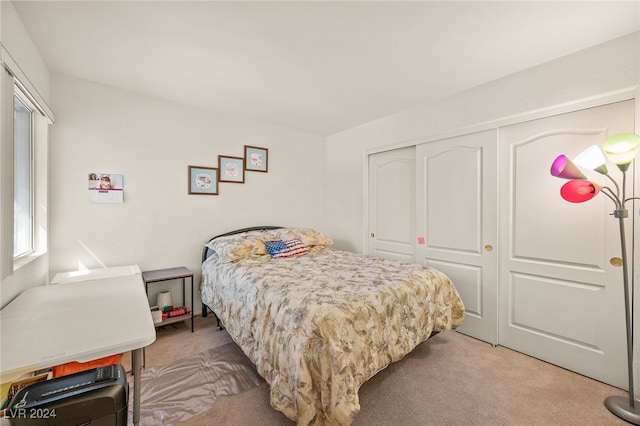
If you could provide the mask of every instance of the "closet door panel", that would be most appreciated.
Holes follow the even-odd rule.
[[[480,208],[482,204],[482,159],[483,151],[475,147],[458,147],[454,149],[444,150],[431,157],[426,157],[425,161],[426,209],[426,228],[428,236],[426,240],[426,249],[433,251],[453,251],[465,253],[481,254],[481,229]],[[470,217],[470,211],[476,215]]]
[[[576,156],[581,148],[601,143],[606,137],[605,129],[594,129],[587,134],[587,129],[561,129],[547,131],[532,136],[512,146],[512,183],[513,213],[512,217],[513,245],[512,254],[513,260],[525,262],[537,261],[554,264],[580,264],[585,266],[602,268],[606,225],[611,221],[607,213],[611,206],[609,200],[603,196],[596,197],[587,203],[576,204],[565,201],[559,194],[560,188],[567,181],[553,177],[550,173],[551,163],[556,156],[565,153],[570,156]],[[592,177],[602,184],[607,183],[594,173]],[[562,218],[578,218],[581,220],[563,220]],[[589,224],[588,229],[583,228],[585,223]],[[502,133],[508,132],[508,127]]]
[[[627,388],[626,357],[622,269],[613,266],[609,259],[620,256],[618,222],[610,214],[615,206],[605,195],[599,195],[588,202],[576,204],[565,201],[558,192],[566,180],[555,178],[550,173],[550,166],[557,155],[564,154],[572,158],[591,145],[600,145],[607,137],[617,133],[634,132],[633,101],[626,101],[500,128],[501,195],[500,200],[501,267],[500,284],[500,344],[618,387]],[[603,185],[609,184],[604,177],[594,172],[585,172],[589,179]],[[618,180],[621,175],[615,165],[607,164],[611,175]],[[627,241],[631,240],[632,218],[627,225]]]
[[[464,302],[467,315],[476,318],[482,318],[485,316],[483,310],[483,278],[482,274],[483,270],[481,267],[466,264],[427,259],[427,265],[441,271],[445,272],[454,283],[457,290]]]
[[[496,197],[497,193],[497,131],[487,131],[419,145],[416,149],[417,201],[417,230],[419,238],[416,253],[420,262],[443,272],[449,276],[464,301],[467,312],[464,324],[458,331],[491,343],[497,344],[497,257],[494,249],[497,239]]]
[[[593,313],[604,313],[604,290],[602,286],[582,283],[573,281],[552,279],[517,273],[513,273],[511,285],[512,290],[511,313],[513,325],[533,333],[544,333],[549,336],[555,336],[563,340],[594,349],[598,347],[599,316]],[[549,313],[546,315],[540,315],[542,308]],[[550,294],[560,295],[550,299]],[[572,321],[565,321],[567,316]]]
[[[368,229],[368,254],[389,259],[415,262],[415,146],[373,154],[369,156]]]

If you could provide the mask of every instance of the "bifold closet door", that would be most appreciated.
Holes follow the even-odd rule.
[[[467,312],[464,324],[458,331],[493,344],[498,344],[497,266],[497,130],[491,130],[419,145],[416,148],[416,208],[418,242],[416,249],[418,262],[436,268],[449,276],[463,299]]]
[[[561,199],[559,190],[566,181],[550,175],[550,165],[560,153],[572,158],[591,145],[599,145],[609,136],[619,133],[634,132],[634,101],[625,101],[504,127],[499,130],[500,150],[500,265],[500,318],[499,341],[502,345],[621,388],[627,388],[625,330],[622,268],[613,265],[620,256],[618,221],[610,215],[615,207],[609,198],[601,194],[586,203],[574,204]],[[626,225],[628,242],[632,241],[633,220],[637,217],[637,211],[631,211]],[[594,171],[587,177],[603,186],[612,184]],[[616,166],[608,163],[609,172],[617,180],[621,175]],[[628,182],[634,182],[633,176],[629,176]]]

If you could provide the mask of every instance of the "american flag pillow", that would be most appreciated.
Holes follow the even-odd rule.
[[[304,245],[300,239],[296,238],[291,240],[284,241],[280,240],[270,241],[265,241],[265,244],[272,258],[283,258],[306,254],[309,252],[309,248]]]

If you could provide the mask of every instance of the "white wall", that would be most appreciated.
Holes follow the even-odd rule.
[[[53,107],[56,113],[56,123],[51,132],[50,199],[50,268],[52,276],[57,272],[106,266],[137,264],[144,270],[187,265],[196,275],[196,296],[200,275],[202,245],[214,235],[242,227],[268,224],[323,228],[324,184],[324,140],[318,136],[250,121],[237,119],[69,77],[54,74],[52,86]],[[244,144],[269,148],[269,173],[246,172],[244,184],[220,183],[219,196],[187,195],[188,165],[217,167],[217,155],[244,156]],[[88,200],[87,177],[89,172],[124,174],[124,204],[94,204]],[[199,312],[198,298],[195,311]]]
[[[640,33],[636,33],[504,78],[426,105],[413,108],[328,137],[326,143],[327,232],[336,236],[336,246],[357,251],[363,251],[363,208],[364,168],[367,151],[416,141],[436,140],[439,135],[507,117],[640,84],[639,65]]]
[[[29,81],[23,83],[30,84],[35,89],[45,102],[49,103],[50,99],[50,85],[51,75],[47,66],[25,28],[13,5],[10,1],[0,1],[1,15],[1,38],[2,44],[10,54],[12,58],[26,75]]]
[[[39,97],[41,101],[48,103],[50,99],[50,73],[48,69],[18,16],[11,2],[0,1],[0,39],[2,46],[2,61],[10,62],[13,67],[20,67],[13,72],[19,72],[23,83]],[[48,253],[43,253],[31,262],[21,267],[5,278],[0,281],[0,307],[4,306],[26,288],[48,283],[49,261]],[[7,229],[0,227],[0,238],[13,238],[13,229]],[[45,202],[38,205],[39,211],[46,211],[48,208],[46,204],[46,193],[38,199]],[[0,182],[3,194],[7,193],[7,185],[12,186],[13,182],[4,182]],[[46,158],[44,158],[43,168],[37,172],[46,172]],[[6,167],[6,159],[1,158],[2,167]],[[9,204],[9,214],[12,214],[12,208]],[[42,186],[38,190],[43,191]],[[46,227],[46,222],[42,225]]]
[[[640,85],[640,33],[635,33],[507,77],[433,103],[404,111],[328,137],[326,141],[326,181],[327,201],[325,221],[329,235],[336,235],[336,247],[363,252],[365,227],[363,212],[365,207],[364,188],[364,169],[367,152],[388,147],[437,140],[440,135],[462,132],[466,129],[481,127],[487,123],[517,120],[518,115]],[[636,256],[634,260],[636,289],[640,280],[640,226],[636,225]],[[640,394],[640,345],[634,345],[636,399]],[[635,292],[635,342],[640,341],[640,291]],[[637,126],[640,130],[640,117]]]

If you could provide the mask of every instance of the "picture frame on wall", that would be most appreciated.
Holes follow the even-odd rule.
[[[220,172],[219,178],[219,182],[244,183],[244,158],[238,157],[218,155],[218,168]]]
[[[189,182],[188,193],[195,195],[218,195],[218,169],[209,167],[197,166],[188,166],[189,174]]]
[[[266,148],[246,145],[244,146],[245,152],[245,170],[249,171],[264,172],[264,173],[268,172],[268,149]]]

